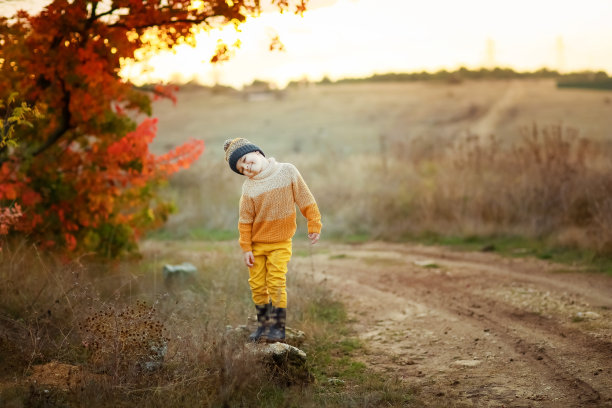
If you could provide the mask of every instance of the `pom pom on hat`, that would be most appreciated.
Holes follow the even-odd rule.
[[[229,139],[224,142],[225,159],[229,164],[230,167],[235,173],[242,174],[237,170],[236,165],[239,159],[246,154],[253,152],[258,151],[265,156],[264,152],[257,146],[253,144],[246,139],[242,138],[237,138],[233,139]]]

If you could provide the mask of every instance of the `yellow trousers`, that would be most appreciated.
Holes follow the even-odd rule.
[[[292,252],[292,240],[276,243],[252,243],[252,250],[255,260],[253,266],[249,268],[250,275],[249,282],[253,300],[256,305],[264,305],[272,301],[272,305],[276,307],[283,308],[287,307],[286,279],[287,265],[291,258]]]

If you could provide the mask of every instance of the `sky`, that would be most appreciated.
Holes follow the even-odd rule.
[[[511,2],[490,0],[311,0],[311,8],[302,17],[291,14],[265,13],[246,22],[238,34],[232,29],[198,33],[196,49],[184,45],[173,52],[163,53],[141,63],[127,62],[122,72],[124,76],[137,83],[157,81],[194,81],[208,85],[218,84],[241,87],[257,79],[267,81],[283,88],[289,81],[304,79],[314,80],[369,76],[375,73],[451,70],[464,66],[470,68],[501,66],[523,71],[546,67],[564,72],[588,69],[612,72],[612,0],[515,0]],[[214,65],[208,63],[220,38],[231,44],[240,38],[241,44],[229,61]],[[34,12],[44,1],[0,0],[0,13],[5,14],[7,9],[27,6]],[[284,46],[284,51],[269,52],[270,40],[277,35]]]

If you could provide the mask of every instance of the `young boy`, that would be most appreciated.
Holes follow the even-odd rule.
[[[268,342],[284,341],[287,302],[286,285],[287,266],[292,254],[292,238],[296,231],[296,204],[307,221],[309,238],[312,245],[318,241],[322,225],[320,213],[314,198],[296,167],[288,163],[278,163],[272,158],[266,158],[262,150],[244,138],[225,140],[224,147],[226,160],[233,171],[247,177],[243,185],[239,209],[239,243],[243,251],[244,261],[250,272],[249,284],[257,312],[258,328],[248,337],[252,341],[259,341],[264,336],[267,321],[270,320],[272,324],[267,334]]]

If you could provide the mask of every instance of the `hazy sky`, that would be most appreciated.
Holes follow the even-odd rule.
[[[198,36],[198,48],[183,47],[174,54],[159,56],[150,61],[147,73],[143,74],[142,66],[129,66],[124,72],[132,78],[166,79],[173,78],[194,79],[207,84],[218,83],[239,86],[257,79],[272,81],[282,86],[291,80],[306,77],[317,80],[324,76],[334,79],[349,76],[365,76],[378,73],[423,70],[454,69],[462,65],[472,68],[491,65],[511,67],[520,70],[532,70],[544,67],[563,70],[601,69],[612,74],[612,0],[516,0],[509,2],[486,0],[312,0],[313,8],[302,17],[291,15],[265,14],[258,18],[249,20],[243,27],[240,36],[242,44],[230,61],[212,67],[208,62],[219,37],[234,42],[238,35],[227,29],[222,33],[203,33]],[[268,52],[270,37],[279,36],[285,47],[284,52]],[[36,2],[13,1],[0,2],[0,9],[26,3],[34,9]]]

